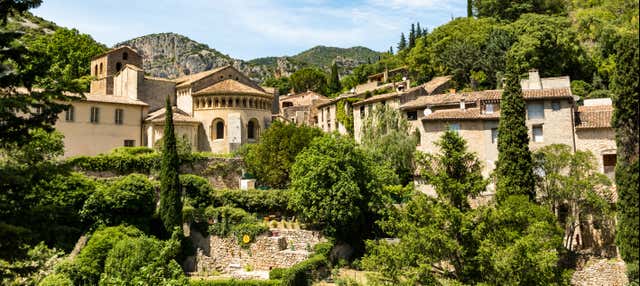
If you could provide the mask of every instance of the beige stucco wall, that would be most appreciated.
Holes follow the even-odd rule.
[[[65,157],[81,155],[96,155],[102,153],[107,153],[117,147],[124,146],[124,140],[135,140],[135,146],[140,146],[143,144],[141,135],[142,127],[142,121],[146,107],[133,105],[92,102],[73,102],[75,116],[75,120],[72,122],[65,121],[65,112],[61,113],[54,127],[65,136],[64,140],[65,148]],[[90,109],[95,106],[100,108],[99,115],[99,123],[90,123]],[[116,108],[122,109],[124,113],[122,126],[115,124],[115,112]]]
[[[616,154],[615,132],[613,128],[595,128],[591,129],[576,129],[576,149],[584,151],[591,151],[596,159],[598,168],[599,171],[604,172],[603,159],[603,155],[608,154]]]
[[[555,100],[533,101],[528,101],[527,104],[538,102],[542,102],[544,105],[544,119],[529,119],[528,113],[526,123],[529,130],[530,148],[533,152],[541,147],[553,144],[564,144],[573,148],[573,128],[574,128],[572,103],[566,99],[561,100],[557,100],[560,104],[561,108],[557,111],[552,110],[551,105]],[[532,127],[541,124],[543,127],[543,142],[533,142]]]

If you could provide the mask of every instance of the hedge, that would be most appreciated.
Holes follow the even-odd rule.
[[[310,285],[309,281],[314,278],[310,275],[313,270],[317,269],[321,266],[329,264],[325,255],[320,254],[316,254],[310,258],[295,265],[285,271],[282,280],[282,286],[291,286]]]
[[[279,212],[283,214],[287,214],[292,213],[288,206],[290,190],[227,190],[217,190],[213,192],[212,199],[213,205],[217,205],[239,207],[251,213],[267,214],[275,212]]]
[[[223,279],[217,280],[201,280],[191,279],[189,284],[193,286],[277,286],[281,285],[281,280],[243,280],[229,279],[221,280]]]
[[[160,165],[161,154],[145,147],[121,147],[113,150],[111,153],[94,156],[80,156],[71,158],[66,161],[67,165],[86,171],[96,171],[94,172],[111,171],[120,174],[138,173],[149,174],[153,170],[158,170]],[[191,153],[180,156],[181,164],[187,163],[191,163],[209,158],[206,154],[196,153]]]

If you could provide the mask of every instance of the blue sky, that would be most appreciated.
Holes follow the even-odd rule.
[[[214,1],[196,0],[175,1],[163,0],[128,1],[120,0],[45,0],[41,6],[31,11],[35,14],[63,26],[76,29],[109,46],[136,37],[152,33],[175,32],[207,45],[233,57],[247,60],[259,57],[292,55],[317,45],[348,47],[359,45],[386,52],[391,44],[395,47],[401,32],[406,32],[412,22],[419,22],[430,30],[449,21],[453,17],[465,16],[466,12],[466,1],[456,0],[363,0],[351,1],[313,0],[286,1],[270,0],[218,0]]]

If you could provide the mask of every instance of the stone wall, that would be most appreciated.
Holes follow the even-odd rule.
[[[238,269],[249,267],[257,271],[266,271],[276,268],[287,268],[307,259],[313,254],[312,249],[316,244],[326,240],[316,231],[293,229],[272,229],[266,234],[259,236],[247,247],[241,247],[234,237],[224,238],[213,236],[204,237],[192,228],[190,237],[197,249],[197,253],[193,262],[194,269],[187,269],[204,276],[213,271],[224,273],[231,273]]]

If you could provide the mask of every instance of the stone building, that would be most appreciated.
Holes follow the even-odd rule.
[[[288,95],[279,98],[279,104],[280,116],[285,120],[299,125],[304,124],[311,126],[313,126],[317,123],[318,112],[317,105],[330,101],[329,98],[313,91],[308,91],[301,93]]]
[[[65,156],[86,155],[94,155],[108,152],[114,148],[122,146],[145,146],[152,147],[162,137],[164,125],[165,103],[168,97],[173,107],[176,136],[188,139],[194,150],[227,153],[236,150],[240,145],[258,141],[261,132],[270,124],[272,112],[274,108],[274,94],[268,92],[230,65],[175,79],[167,79],[145,76],[140,55],[132,48],[124,46],[109,51],[94,58],[91,62],[91,75],[95,78],[91,83],[90,92],[84,95],[86,99],[73,102],[71,108],[59,117],[55,127],[65,135]]]

